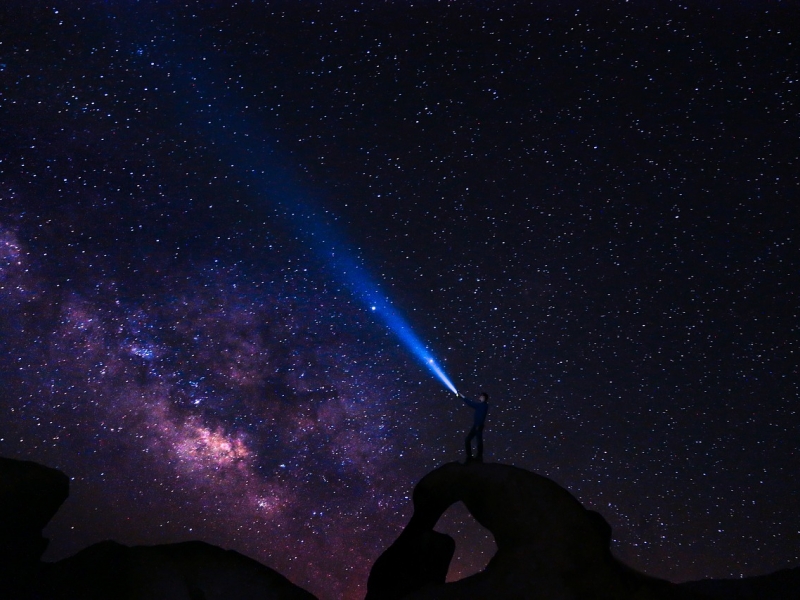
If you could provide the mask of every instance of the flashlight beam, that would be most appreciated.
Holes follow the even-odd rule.
[[[379,291],[377,287],[362,267],[352,259],[346,257],[345,253],[340,252],[337,266],[339,271],[344,277],[353,292],[368,306],[370,310],[382,319],[385,324],[398,338],[409,351],[414,355],[453,393],[458,394],[456,388],[435,359],[430,351],[415,333],[407,321],[391,303],[387,297]]]
[[[357,297],[365,302],[367,309],[376,313],[407,348],[450,390],[457,394],[455,387],[407,322],[379,289],[348,244],[341,240],[338,228],[331,222],[329,211],[324,210],[314,202],[312,195],[291,175],[293,169],[277,159],[265,132],[254,129],[253,124],[246,116],[249,108],[217,87],[210,62],[199,65],[190,57],[178,55],[167,61],[186,84],[182,89],[183,112],[240,174],[255,189],[260,191],[260,196],[275,208],[332,268]]]

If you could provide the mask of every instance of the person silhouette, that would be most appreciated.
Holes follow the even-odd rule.
[[[471,400],[459,392],[459,395],[468,407],[471,407],[474,411],[474,415],[473,424],[465,440],[465,446],[467,457],[467,464],[473,460],[472,453],[472,442],[473,438],[477,438],[477,454],[475,458],[477,462],[483,462],[483,432],[488,411],[489,406],[488,402],[489,396],[487,392],[481,392],[478,401]]]

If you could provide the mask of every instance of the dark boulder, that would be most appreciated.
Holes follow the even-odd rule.
[[[468,464],[450,463],[428,474],[416,486],[413,497],[414,513],[408,525],[398,540],[376,562],[370,581],[400,582],[392,588],[387,585],[369,587],[367,599],[372,600],[392,600],[399,598],[422,600],[519,598],[524,599],[675,599],[696,597],[691,592],[669,583],[636,572],[617,561],[610,552],[611,528],[599,513],[587,510],[566,490],[549,479],[513,466],[472,462]],[[415,575],[419,586],[414,592],[408,589],[413,576],[408,572],[411,564],[395,547],[406,537],[414,540],[423,539],[426,532],[430,533],[447,508],[458,501],[462,501],[476,520],[494,535],[497,551],[484,571],[456,582],[446,583]]]
[[[455,541],[449,535],[424,528],[407,527],[393,544],[376,560],[369,574],[366,600],[377,598],[384,600],[397,600],[410,593],[426,586],[445,583],[449,565],[455,550]]]
[[[0,599],[20,600],[219,600],[235,598],[241,600],[315,600],[315,596],[295,585],[275,571],[241,554],[197,541],[151,546],[128,547],[111,541],[95,544],[71,557],[55,563],[43,563],[40,559],[47,546],[42,530],[68,496],[69,479],[59,471],[31,462],[0,458]]]
[[[78,598],[89,600],[110,600],[114,599],[135,600],[223,600],[234,598],[241,600],[315,600],[315,596],[295,585],[274,570],[235,551],[227,550],[199,541],[192,541],[165,545],[127,547],[112,541],[105,541],[91,546],[71,557],[48,566],[44,582],[38,589],[40,596],[55,600],[67,600]]]
[[[40,559],[47,547],[49,541],[42,536],[42,531],[69,494],[69,481],[66,475],[60,471],[31,462],[0,457],[0,595],[4,593],[11,597],[30,585],[30,581],[36,577]]]
[[[720,579],[716,580],[708,579],[680,584],[684,588],[703,595],[711,599],[730,600],[800,600],[800,568],[781,570],[770,574],[736,579]]]
[[[60,471],[33,462],[10,459],[0,457],[0,558],[4,561],[38,561],[47,547],[47,541],[41,534],[43,529],[52,518],[69,495],[69,481],[66,475]]]

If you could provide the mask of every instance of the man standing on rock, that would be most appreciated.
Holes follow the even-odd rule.
[[[477,437],[477,455],[475,459],[478,463],[483,461],[483,431],[488,410],[488,393],[482,391],[479,397],[479,401],[474,401],[467,398],[462,394],[459,395],[465,403],[474,410],[474,418],[473,425],[468,434],[465,441],[465,446],[467,457],[467,464],[473,460],[472,453],[472,440]]]

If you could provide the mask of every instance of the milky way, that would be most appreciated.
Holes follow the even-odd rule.
[[[121,521],[135,519],[133,538],[146,540],[160,528],[172,529],[170,511],[187,510],[229,544],[239,543],[254,553],[279,554],[270,560],[291,572],[290,560],[314,563],[322,545],[361,565],[373,553],[371,517],[395,509],[404,496],[391,473],[415,429],[398,430],[396,420],[408,420],[394,390],[395,380],[387,371],[390,361],[403,362],[390,352],[367,354],[364,331],[356,340],[357,314],[332,294],[294,274],[290,284],[272,282],[255,285],[241,274],[215,266],[161,281],[157,290],[124,299],[109,278],[98,291],[62,291],[38,277],[15,233],[3,231],[4,326],[14,331],[5,350],[16,359],[15,371],[10,373],[9,409],[14,417],[5,427],[4,443],[30,444],[42,459],[59,464],[66,452],[77,464],[62,467],[76,477],[72,490],[81,498],[81,481],[100,486],[112,506],[119,502],[118,494],[133,504],[97,509],[96,499],[86,500],[96,510],[110,511]],[[326,573],[313,566],[313,578],[325,579]],[[242,538],[260,539],[254,548]],[[386,346],[386,339],[373,341],[374,347]]]
[[[7,2],[0,9],[0,103],[0,349],[3,355],[0,454],[59,467],[72,478],[70,497],[48,529],[48,560],[58,560],[102,538],[143,545],[198,538],[251,555],[325,599],[363,597],[369,565],[397,535],[411,513],[409,495],[416,480],[441,463],[460,459],[471,414],[370,312],[369,299],[345,274],[352,264],[418,332],[461,392],[491,394],[486,459],[517,465],[553,478],[612,523],[615,553],[637,569],[675,581],[760,574],[800,564],[798,366],[800,240],[797,10],[768,3],[681,5],[565,2],[533,8],[505,3],[273,3],[208,7],[183,3],[72,2],[66,5]],[[492,537],[455,506],[440,525],[459,542],[451,580],[479,570],[494,552]]]

